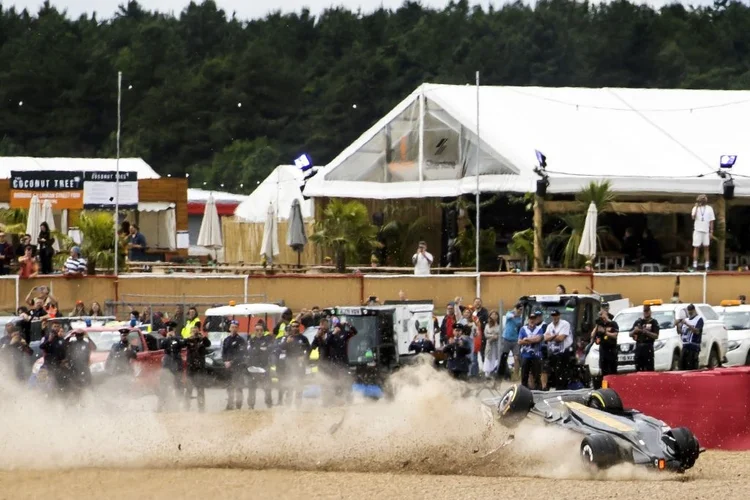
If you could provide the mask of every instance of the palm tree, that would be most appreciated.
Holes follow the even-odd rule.
[[[372,249],[377,248],[380,244],[377,240],[377,228],[372,224],[366,206],[359,201],[344,201],[340,199],[332,199],[324,210],[322,219],[316,223],[315,232],[310,236],[311,241],[319,245],[333,249],[335,258],[337,272],[345,272],[346,266],[346,259],[359,259],[365,252],[368,256]]]
[[[415,246],[418,241],[424,239],[424,234],[427,230],[428,220],[426,216],[419,216],[415,206],[398,207],[394,204],[388,204],[384,210],[384,216],[387,221],[379,231],[379,235],[385,247],[386,258],[390,257],[391,265],[402,266],[412,265],[408,250]]]
[[[26,230],[28,211],[23,209],[2,209],[0,212],[0,226],[7,234],[22,234],[26,233]]]
[[[88,269],[88,274],[95,274],[95,268],[113,269],[115,254],[114,232],[115,228],[114,219],[111,213],[103,212],[82,212],[79,218],[78,225],[82,235],[81,253],[87,259]],[[123,252],[118,252],[120,267],[124,266],[124,256]]]
[[[577,253],[580,245],[588,207],[592,202],[596,206],[598,214],[604,211],[611,211],[612,205],[616,198],[611,189],[610,181],[604,181],[599,183],[593,182],[581,189],[575,196],[579,206],[576,212],[560,216],[566,227],[557,233],[550,236],[547,244],[556,247],[562,246],[562,259],[563,267],[572,268],[582,267],[585,258]],[[600,249],[604,247],[618,248],[619,244],[607,227],[599,225],[597,229],[597,247]]]

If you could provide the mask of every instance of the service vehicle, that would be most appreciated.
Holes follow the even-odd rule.
[[[579,451],[583,463],[592,470],[608,468],[621,463],[628,463],[662,471],[684,472],[694,466],[702,450],[696,437],[689,429],[683,427],[671,428],[664,422],[634,410],[624,408],[618,394],[613,389],[561,391],[533,391],[520,385],[514,385],[501,396],[483,400],[485,407],[501,425],[512,428],[529,418],[548,425],[560,427],[581,435]]]
[[[720,305],[713,308],[724,324],[727,330],[728,341],[726,357],[727,359],[726,366],[733,366],[750,365],[750,305],[744,305],[738,300],[722,300]]]
[[[145,326],[137,327],[79,326],[72,329],[79,328],[83,329],[96,346],[96,350],[91,354],[90,363],[93,384],[99,384],[103,382],[110,376],[106,367],[106,361],[113,345],[120,341],[120,333],[123,329],[128,331],[128,340],[136,350],[136,358],[131,362],[135,378],[133,388],[137,392],[154,393],[158,388],[164,351],[159,348],[160,341],[163,337],[157,333],[145,331]],[[41,382],[38,378],[44,361],[42,357],[34,363],[32,370],[32,383]]]
[[[395,308],[393,322],[396,331],[398,350],[399,356],[406,356],[414,354],[409,351],[409,346],[421,327],[427,328],[428,332],[432,339],[433,327],[435,321],[434,310],[434,304],[432,300],[412,300],[408,301],[385,301],[383,305],[387,307],[391,307]]]
[[[665,304],[659,299],[645,300],[643,305],[651,305],[652,316],[660,323],[659,337],[654,344],[654,367],[656,371],[679,370],[682,348],[682,339],[675,326],[676,319],[687,317],[687,303],[671,303]],[[712,368],[721,365],[726,356],[728,345],[727,329],[713,308],[707,304],[695,303],[696,311],[704,320],[704,324],[699,361],[699,366]],[[635,321],[643,316],[643,310],[642,306],[624,309],[613,317],[620,329],[618,336],[618,373],[635,372],[635,341],[630,337]],[[592,376],[599,376],[599,346],[593,343],[587,355],[585,363],[588,367]]]

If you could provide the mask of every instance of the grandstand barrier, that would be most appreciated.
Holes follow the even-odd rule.
[[[625,407],[636,409],[646,414],[662,420],[672,427],[688,427],[696,435],[702,447],[710,449],[737,450],[750,450],[750,366],[686,372],[651,372],[609,376],[605,377],[606,385],[619,393]]]

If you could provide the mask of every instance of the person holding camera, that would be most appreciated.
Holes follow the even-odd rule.
[[[96,351],[96,345],[88,336],[85,330],[81,329],[75,329],[66,339],[66,360],[69,372],[71,393],[74,398],[80,398],[81,393],[87,388],[91,386],[92,379],[90,369],[91,353]]]
[[[704,326],[704,321],[702,317],[698,315],[695,307],[692,303],[687,306],[687,317],[676,320],[676,326],[681,335],[682,343],[681,370],[697,370],[699,367],[699,357],[701,349],[702,334]]]
[[[56,385],[56,389],[61,392],[65,391],[68,379],[66,370],[64,364],[67,354],[66,343],[62,335],[61,325],[57,323],[53,323],[50,327],[49,332],[45,335],[40,344],[40,348],[44,355],[44,361],[43,366],[52,383]]]
[[[207,332],[201,332],[200,327],[194,326],[192,330],[192,335],[184,341],[186,353],[186,378],[185,393],[185,410],[190,410],[190,403],[194,390],[196,394],[198,411],[202,413],[205,411],[205,388],[207,384],[206,361],[207,349],[212,345]]]
[[[556,380],[556,388],[559,390],[567,390],[570,380],[570,366],[573,360],[574,353],[573,346],[573,336],[570,323],[566,320],[562,319],[559,311],[555,309],[551,311],[550,315],[552,320],[547,326],[544,337],[548,347],[548,366],[549,374],[553,380]]]
[[[164,411],[170,398],[170,393],[175,396],[182,397],[184,393],[183,380],[183,367],[182,352],[186,345],[186,341],[176,335],[174,322],[170,322],[165,330],[159,332],[166,331],[166,337],[161,339],[159,347],[164,350],[164,356],[162,359],[162,367],[160,383],[160,387],[157,411]]]
[[[601,388],[603,378],[608,375],[616,374],[618,358],[617,355],[617,337],[619,333],[619,327],[617,323],[610,319],[609,314],[607,309],[601,308],[599,317],[596,321],[594,330],[592,332],[592,341],[599,346],[599,360],[600,376],[595,379],[594,384],[595,389]]]
[[[419,241],[417,252],[413,255],[412,260],[414,266],[414,275],[429,275],[431,266],[433,262],[433,257],[431,253],[427,252],[427,245],[425,241]]]
[[[239,321],[232,320],[230,326],[230,335],[225,338],[222,345],[222,357],[225,367],[228,371],[229,379],[227,387],[228,400],[227,401],[226,410],[241,409],[243,398],[243,388],[245,384],[247,341],[239,335]]]
[[[413,339],[409,346],[408,350],[411,352],[412,351],[416,354],[424,353],[429,354],[435,351],[435,347],[433,342],[429,338],[427,334],[428,332],[427,328],[423,326],[418,326],[418,333]]]
[[[471,325],[458,323],[454,325],[453,336],[449,338],[447,345],[443,346],[442,350],[447,358],[447,368],[453,377],[460,380],[466,380],[468,379],[471,362],[472,344],[471,333],[472,329]]]
[[[713,208],[707,204],[707,196],[703,194],[697,197],[697,201],[692,210],[691,215],[694,222],[693,241],[693,269],[698,269],[698,258],[700,246],[704,248],[705,270],[708,271],[710,263],[710,241],[713,236],[714,228],[714,223],[716,219]]]
[[[260,322],[255,325],[253,334],[248,342],[248,363],[251,368],[258,368],[264,370],[262,373],[250,373],[249,379],[248,406],[249,409],[254,409],[256,401],[256,393],[259,388],[264,391],[266,408],[271,408],[273,404],[272,399],[272,393],[270,369],[270,357],[273,351],[275,340],[270,332],[267,332],[263,323]]]
[[[659,323],[652,317],[651,306],[646,303],[643,307],[643,316],[635,321],[630,337],[634,339],[636,343],[635,354],[634,356],[636,371],[654,371],[654,342],[658,339],[659,333]]]

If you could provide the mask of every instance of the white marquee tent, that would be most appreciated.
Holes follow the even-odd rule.
[[[261,223],[265,221],[269,204],[273,204],[279,220],[286,220],[289,215],[291,206],[294,199],[299,199],[302,209],[303,218],[307,219],[313,216],[313,200],[304,200],[300,191],[300,187],[304,181],[302,171],[293,165],[279,165],[274,170],[235,210],[235,216],[245,221]]]
[[[669,90],[657,89],[502,87],[479,88],[480,190],[484,192],[532,192],[539,177],[533,171],[537,165],[535,149],[547,155],[550,193],[572,193],[593,180],[610,179],[615,191],[632,193],[721,194],[723,181],[717,174],[721,154],[739,155],[731,174],[735,175],[735,196],[750,196],[750,158],[750,143],[745,136],[750,127],[750,91]],[[387,199],[455,196],[476,191],[477,87],[423,84],[359,138],[306,184],[305,195],[316,197],[341,196],[356,198]]]

